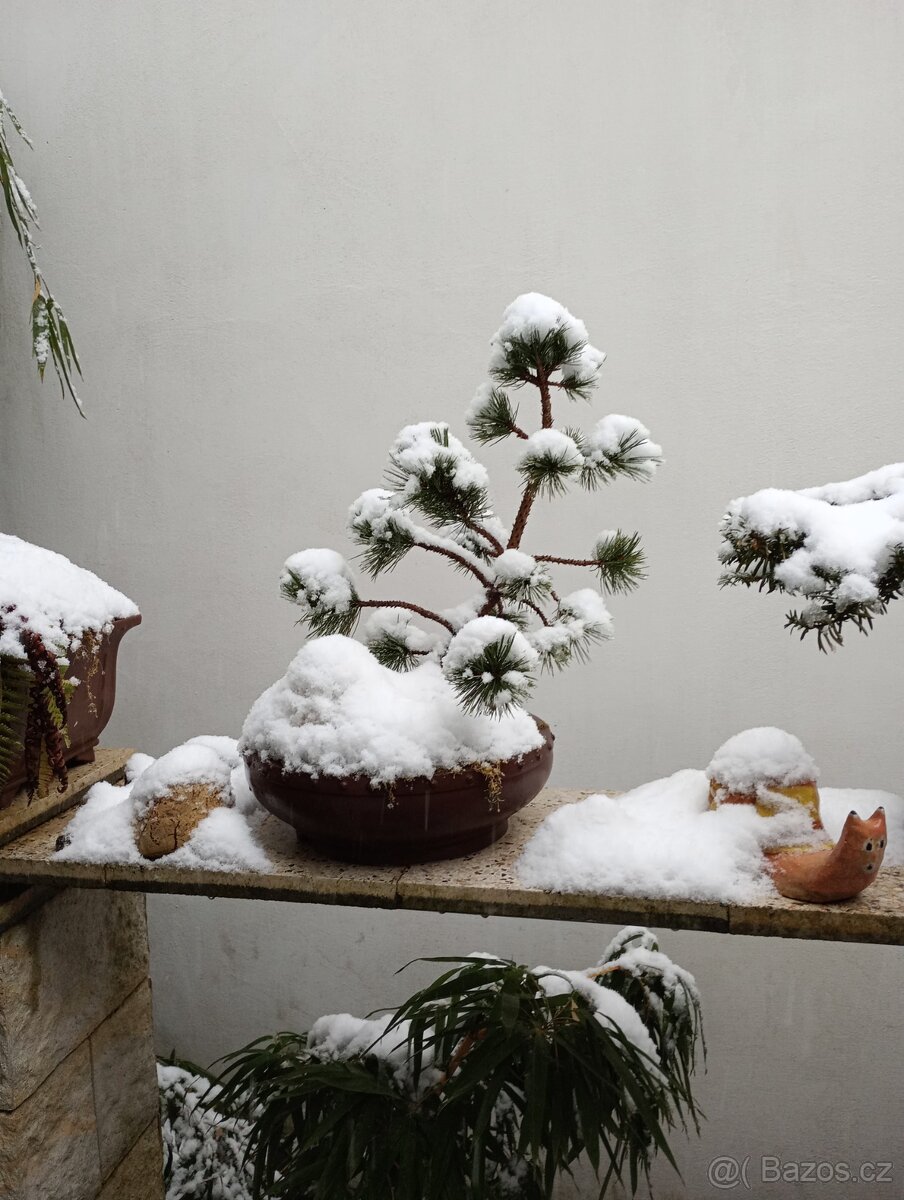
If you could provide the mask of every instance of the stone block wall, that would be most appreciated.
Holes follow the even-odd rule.
[[[162,1165],[152,1027],[145,902],[141,894],[72,889],[57,892],[35,888],[0,891],[0,1200],[163,1200]]]

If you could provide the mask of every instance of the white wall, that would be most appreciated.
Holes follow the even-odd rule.
[[[44,218],[43,257],[83,354],[88,422],[32,375],[27,333],[28,278],[7,228],[2,233],[1,527],[70,554],[137,598],[146,623],[123,644],[120,700],[107,740],[158,752],[199,731],[237,732],[250,702],[283,668],[300,638],[274,580],[285,554],[307,545],[336,544],[348,501],[381,478],[383,447],[407,420],[460,417],[485,369],[488,340],[507,301],[526,289],[550,292],[582,317],[609,357],[596,407],[638,415],[665,446],[669,463],[649,488],[624,483],[599,496],[577,495],[537,513],[534,543],[581,552],[598,528],[621,523],[643,531],[652,573],[638,595],[614,603],[619,637],[586,667],[542,685],[535,705],[557,728],[557,784],[620,788],[707,759],[724,737],[753,724],[779,724],[800,735],[832,784],[902,788],[900,724],[904,610],[830,658],[782,631],[782,601],[717,591],[717,520],[728,498],[767,485],[801,486],[852,475],[903,456],[904,272],[902,9],[890,0],[496,3],[335,2],[5,0],[0,82],[37,144],[18,156]],[[702,1142],[681,1151],[689,1196],[709,1195],[704,1166],[716,1154],[815,1159],[894,1159],[904,1187],[902,961],[899,950],[673,933],[665,943],[703,984],[712,1054],[700,1095],[710,1117]],[[303,1025],[321,1011],[388,1004],[409,987],[390,972],[414,954],[488,949],[571,966],[593,961],[609,929],[174,898],[151,902],[155,999],[161,1047],[206,1060],[269,1028]],[[851,1196],[849,1188],[772,1186],[763,1195]],[[497,473],[500,510],[514,504],[512,472]],[[422,577],[425,596],[450,583],[435,571]],[[482,454],[492,468],[511,462],[504,449]]]

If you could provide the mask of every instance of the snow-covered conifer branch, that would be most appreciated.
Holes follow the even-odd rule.
[[[350,507],[348,518],[348,531],[353,540],[364,548],[362,560],[366,570],[374,577],[395,567],[410,550],[416,547],[445,556],[459,569],[472,574],[487,588],[492,588],[492,573],[486,568],[491,552],[485,539],[454,527],[444,526],[441,531],[432,530],[414,521],[407,509],[411,502],[405,499],[403,493],[378,488],[365,491]]]
[[[512,435],[525,440],[529,435],[517,425],[518,406],[514,405],[507,393],[489,383],[480,386],[466,413],[466,421],[472,437],[481,444],[492,444]]]
[[[546,671],[561,670],[574,661],[586,661],[593,646],[611,636],[613,622],[602,598],[593,588],[581,589],[562,598],[559,602],[554,618],[548,626],[533,630],[526,636],[539,657],[540,666]]]
[[[535,495],[545,495],[551,498],[564,493],[567,489],[567,481],[583,468],[583,456],[573,439],[561,431],[553,428],[543,428],[531,435],[527,443],[527,449],[518,464],[518,469],[528,489]]]
[[[501,715],[526,700],[534,686],[534,671],[538,663],[538,654],[518,628],[510,622],[494,616],[482,616],[470,621],[457,632],[449,644],[442,662],[443,673],[454,687],[465,710],[471,712],[491,712]]]
[[[640,537],[638,533],[627,534],[617,529],[599,534],[591,559],[570,558],[551,555],[536,555],[536,562],[591,568],[599,575],[602,587],[608,592],[626,592],[634,589],[645,576],[644,565],[645,561],[640,542]]]
[[[350,635],[358,621],[358,598],[351,572],[344,558],[332,549],[307,549],[291,556],[284,565],[280,580],[280,593],[303,611],[301,619],[316,636],[335,634]]]
[[[718,558],[727,569],[720,581],[723,586],[742,585],[804,598],[804,607],[787,613],[786,626],[804,636],[815,631],[820,650],[841,646],[846,626],[868,634],[876,617],[885,613],[890,602],[904,594],[904,463],[887,466],[849,481],[796,491],[769,488],[731,502],[721,524],[723,544]]]

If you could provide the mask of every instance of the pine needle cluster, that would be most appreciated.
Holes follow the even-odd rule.
[[[722,524],[723,545],[718,558],[726,569],[720,578],[720,586],[745,586],[769,593],[777,592],[805,599],[802,607],[788,611],[784,626],[804,638],[815,632],[818,648],[824,652],[843,646],[845,631],[855,630],[865,635],[871,631],[875,619],[886,613],[890,603],[904,594],[904,545],[892,546],[877,565],[873,578],[867,581],[866,595],[851,594],[850,574],[827,562],[812,561],[806,585],[789,584],[782,576],[781,567],[807,545],[807,534],[798,529],[776,528],[765,531],[734,515],[727,515]]]

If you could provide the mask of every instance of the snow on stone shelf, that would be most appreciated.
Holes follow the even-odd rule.
[[[279,760],[289,769],[303,772],[314,777],[364,775],[377,785],[478,763],[502,761],[538,748],[544,741],[532,717],[521,708],[499,717],[469,715],[461,709],[455,692],[437,663],[428,661],[405,674],[381,666],[366,647],[352,639],[336,635],[311,640],[298,653],[283,678],[262,693],[247,716],[239,746],[267,760]],[[499,633],[474,621],[467,628],[477,626],[493,640]],[[482,618],[518,635],[514,627],[498,619]]]
[[[66,844],[54,855],[58,860],[91,863],[132,863],[152,868],[156,865],[222,871],[267,871],[271,864],[255,838],[255,830],[266,815],[250,789],[234,738],[202,735],[156,760],[147,755],[133,755],[126,766],[126,786],[117,786],[103,781],[93,786],[65,830]],[[152,862],[138,852],[135,835],[136,823],[151,803],[171,788],[192,783],[211,784],[223,794],[223,804],[201,820],[184,846]]]
[[[528,842],[516,870],[524,885],[555,892],[605,894],[718,903],[755,903],[776,894],[768,874],[764,850],[781,845],[814,843],[825,838],[812,830],[808,811],[801,805],[790,806],[770,817],[759,816],[753,806],[733,804],[709,810],[709,779],[705,771],[687,769],[615,797],[595,795],[552,812]],[[884,805],[888,826],[887,866],[904,865],[904,799],[891,793],[862,789],[826,789],[820,790],[821,814],[828,838],[838,839],[846,816],[853,809],[865,818]]]
[[[27,542],[13,535],[0,533],[0,608],[8,629],[0,636],[0,654],[23,659],[24,651],[15,632],[23,624],[39,635],[57,654],[64,654],[88,632],[101,633],[110,629],[113,620],[138,615],[138,608],[132,601],[88,570],[74,564],[62,555]],[[13,613],[5,613],[11,605]]]

